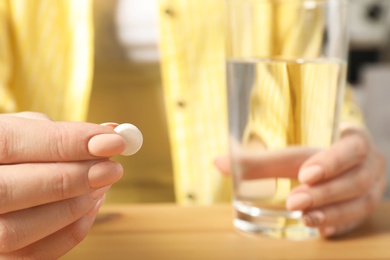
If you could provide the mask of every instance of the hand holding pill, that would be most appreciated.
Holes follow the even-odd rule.
[[[55,122],[46,115],[32,112],[25,112],[12,114],[0,114],[0,175],[3,181],[1,189],[14,191],[3,195],[2,199],[3,203],[0,209],[0,224],[9,227],[12,231],[0,237],[0,258],[5,255],[10,256],[20,256],[25,254],[31,256],[31,252],[36,252],[36,258],[51,259],[57,259],[63,251],[57,250],[60,246],[65,250],[69,250],[78,244],[87,233],[91,226],[105,198],[105,194],[113,184],[120,180],[123,175],[123,168],[120,163],[109,159],[120,154],[125,155],[131,155],[137,152],[142,145],[143,139],[141,132],[134,125],[128,124],[107,123],[101,125],[84,122]],[[79,234],[79,240],[74,240],[74,234]]]
[[[6,226],[13,231],[0,238],[0,258],[14,256],[18,258],[25,254],[31,258],[31,252],[36,252],[33,258],[56,259],[64,252],[76,246],[81,240],[74,240],[74,234],[79,234],[80,239],[87,234],[104,200],[106,193],[114,183],[120,180],[124,172],[122,165],[110,158],[119,155],[131,155],[137,152],[142,145],[143,139],[141,132],[134,126],[130,124],[105,123],[101,125],[85,122],[52,121],[47,115],[31,112],[10,114],[0,114],[0,173],[2,189],[14,191],[3,195],[0,210],[0,225]],[[5,146],[1,145],[4,140],[10,145]],[[21,237],[17,234],[26,234]]]

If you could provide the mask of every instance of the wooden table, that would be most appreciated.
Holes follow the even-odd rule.
[[[181,207],[173,205],[111,205],[103,207],[92,229],[85,240],[77,247],[61,259],[134,259],[139,260],[159,259],[163,260],[182,259],[212,260],[217,259],[287,259],[306,260],[329,259],[367,260],[390,259],[390,202],[385,202],[378,209],[371,219],[358,230],[349,235],[342,238],[327,240],[321,238],[304,241],[293,241],[279,240],[244,234],[236,230],[232,225],[232,219],[233,213],[230,205],[221,205],[206,207],[193,206],[189,207]]]

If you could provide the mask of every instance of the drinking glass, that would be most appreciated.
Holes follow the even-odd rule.
[[[235,226],[240,230],[277,238],[302,239],[315,237],[319,234],[316,229],[307,227],[302,222],[302,212],[285,210],[286,199],[293,188],[300,184],[297,180],[288,177],[297,175],[300,165],[316,151],[329,147],[338,137],[338,128],[340,109],[343,101],[346,78],[346,60],[348,44],[347,29],[347,0],[225,0],[226,22],[227,75],[230,152],[234,191]]]

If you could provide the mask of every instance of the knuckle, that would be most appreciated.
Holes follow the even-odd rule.
[[[336,226],[336,230],[334,234],[334,236],[338,236],[346,234],[352,231],[358,227],[359,226],[358,222],[354,222],[346,224]]]
[[[337,207],[327,207],[327,208],[323,210],[325,216],[325,220],[323,224],[324,225],[330,225],[335,223],[339,221],[343,216],[342,217],[343,212]]]
[[[368,154],[370,146],[369,141],[361,136],[355,136],[351,141],[352,148],[355,152],[358,158],[365,158]]]
[[[78,244],[82,242],[86,236],[87,234],[88,233],[83,230],[77,229],[72,229],[71,234],[72,240],[74,241],[73,243],[77,245]]]
[[[51,187],[53,187],[53,196],[57,197],[61,199],[66,199],[70,197],[71,195],[71,188],[72,190],[71,179],[72,179],[69,173],[59,163],[55,163],[57,164],[52,164],[54,165],[53,180]]]
[[[348,222],[351,215],[344,206],[339,205],[337,208],[338,215],[336,220],[335,218],[335,223],[346,223]]]
[[[70,238],[72,242],[71,243],[72,245],[76,245],[82,242],[85,238],[88,232],[88,228],[77,226],[75,226],[71,228],[70,233]]]
[[[355,190],[361,193],[366,191],[371,187],[372,183],[372,175],[367,173],[366,171],[361,171],[363,172],[360,172],[355,180]]]
[[[12,201],[11,197],[9,193],[9,189],[6,181],[0,176],[0,212],[2,212],[7,209],[10,200],[11,201]]]
[[[0,163],[5,163],[9,157],[9,148],[10,144],[9,140],[12,140],[12,131],[9,131],[7,126],[3,123],[0,122]]]
[[[57,141],[51,143],[50,149],[50,153],[55,157],[57,157],[61,160],[66,160],[67,156],[66,151],[67,150],[63,148],[68,144],[67,135],[68,137],[67,130],[62,124],[55,123],[53,129],[53,131],[50,131],[50,140],[55,140]]]
[[[385,158],[383,154],[378,152],[377,154],[378,166],[378,172],[379,172],[384,175],[386,167],[387,167],[387,163]]]
[[[385,192],[388,187],[389,187],[387,182],[386,179],[382,179],[384,180],[381,180],[380,189],[380,195],[382,196]]]
[[[328,175],[336,171],[336,169],[340,168],[341,167],[343,162],[342,161],[339,156],[335,155],[336,154],[331,154],[329,155],[329,159],[328,161],[333,163],[328,163],[326,169],[327,167],[327,173]]]
[[[313,207],[325,205],[326,204],[334,201],[337,199],[337,195],[334,189],[331,185],[324,184],[320,189],[312,193],[313,201]]]
[[[368,215],[372,212],[374,211],[376,203],[375,198],[371,192],[368,192],[364,198],[364,205],[365,211]]]
[[[338,223],[343,222],[346,216],[345,212],[342,207],[339,206],[335,208],[333,212],[334,216],[334,223]]]
[[[74,220],[79,218],[81,213],[80,214],[80,209],[79,204],[77,199],[68,199],[66,205],[68,206],[66,207],[67,215],[68,215],[70,219],[74,219]]]
[[[324,178],[327,179],[333,177],[336,171],[341,167],[343,162],[342,162],[341,158],[334,153],[329,151],[329,152],[324,155],[323,163],[321,164],[323,168],[324,172]]]
[[[3,253],[7,253],[12,252],[15,248],[16,244],[15,242],[16,240],[14,236],[16,235],[16,232],[10,228],[6,225],[5,221],[1,220],[0,221],[0,252]]]

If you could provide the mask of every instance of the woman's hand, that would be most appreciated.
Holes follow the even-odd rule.
[[[119,180],[123,174],[123,170],[120,164],[108,160],[109,157],[120,154],[125,148],[125,141],[113,131],[113,127],[84,123],[53,122],[44,115],[34,113],[0,114],[0,259],[29,257],[39,259],[56,259],[63,255],[83,240],[91,226],[104,200],[105,194],[112,184]]]
[[[301,147],[291,147],[281,151],[267,152],[259,145],[259,149],[243,150],[237,154],[242,171],[242,178],[247,179],[270,178],[286,178],[299,179],[301,185],[292,190],[287,199],[286,206],[288,210],[299,210],[304,212],[304,221],[306,225],[319,228],[320,233],[325,237],[329,237],[344,234],[354,229],[370,216],[380,201],[384,192],[386,183],[385,168],[385,162],[383,157],[375,147],[365,130],[357,127],[349,127],[342,131],[341,138],[328,149],[323,151]],[[228,157],[220,157],[214,162],[221,173],[230,174],[230,163]]]
[[[384,192],[386,184],[385,163],[383,156],[378,152],[365,130],[354,127],[344,128],[340,139],[329,149],[318,153],[307,160],[300,169],[298,177],[302,185],[293,190],[287,200],[287,209],[304,211],[304,223],[309,226],[318,227],[322,235],[326,237],[340,235],[352,230],[361,224],[366,218],[370,216],[380,201]]]

